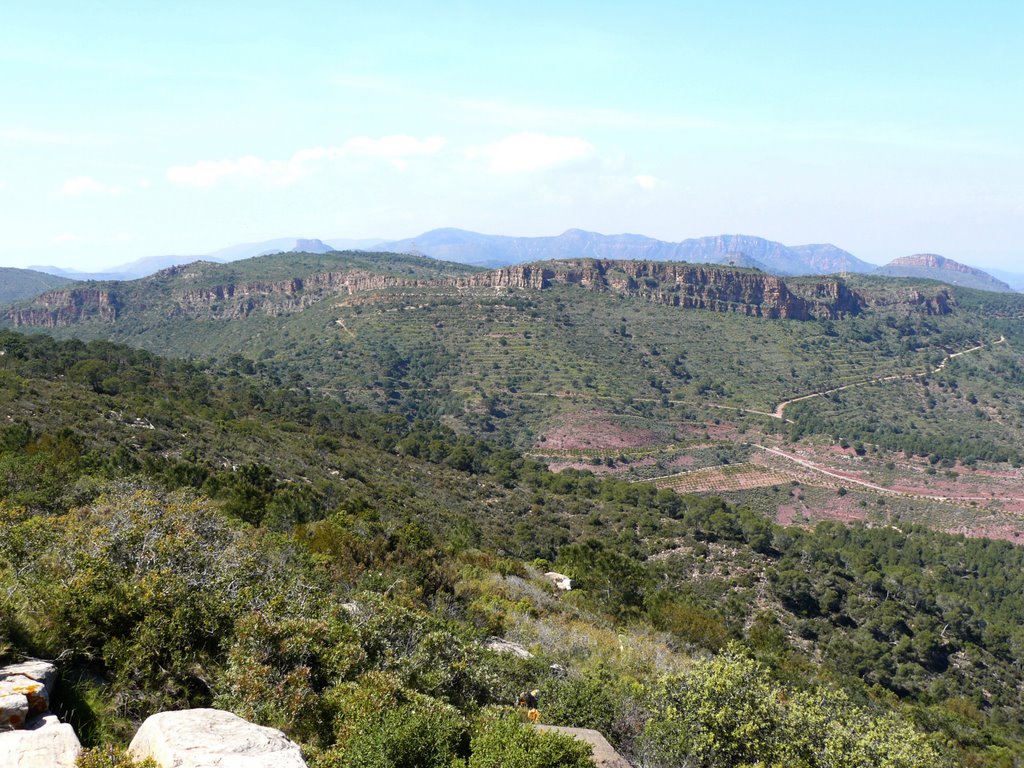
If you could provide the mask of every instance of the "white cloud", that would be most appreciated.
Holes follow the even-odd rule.
[[[120,194],[122,190],[118,187],[106,185],[88,176],[80,176],[65,180],[60,189],[60,194],[69,197],[78,197],[94,195],[116,195]]]
[[[590,157],[595,151],[595,146],[580,137],[559,137],[537,133],[527,132],[509,136],[490,144],[471,147],[465,153],[470,160],[479,159],[485,161],[491,171],[498,173],[513,173],[536,172],[564,165]]]
[[[400,170],[405,170],[408,158],[435,154],[443,148],[446,142],[442,137],[417,138],[403,135],[395,135],[379,138],[355,137],[338,146],[304,148],[296,151],[289,160],[268,160],[252,155],[217,161],[202,161],[188,166],[173,166],[167,169],[166,178],[173,183],[190,186],[209,187],[231,178],[257,180],[274,185],[289,185],[311,172],[316,164],[348,157],[370,157],[384,159]]]
[[[646,190],[652,190],[661,185],[662,181],[656,177],[651,175],[642,174],[634,177],[633,180],[637,185]]]
[[[80,237],[76,235],[68,233],[63,233],[52,238],[51,241],[54,244],[68,244],[75,243],[80,241]]]

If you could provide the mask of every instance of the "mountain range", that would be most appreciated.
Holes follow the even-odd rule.
[[[153,256],[113,267],[109,271],[89,273],[44,266],[31,269],[75,280],[126,280],[144,277],[166,268],[200,259],[221,263],[275,253],[294,252],[321,254],[332,251],[353,250],[415,254],[468,265],[492,268],[537,261],[589,258],[615,260],[681,261],[752,268],[783,276],[854,273],[926,278],[989,291],[1024,291],[1024,275],[1000,271],[998,277],[938,255],[922,254],[899,258],[880,268],[832,244],[789,245],[759,237],[746,235],[720,235],[669,242],[637,234],[606,235],[572,228],[557,236],[525,237],[490,235],[453,228],[441,228],[402,240],[283,238],[235,245],[197,256]]]

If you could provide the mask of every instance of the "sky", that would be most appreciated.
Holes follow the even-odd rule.
[[[9,3],[0,22],[0,265],[100,269],[156,254],[204,254],[231,244],[283,237],[400,239],[442,226],[506,235],[554,235],[573,227],[611,234],[631,231],[670,241],[723,233],[756,235],[790,244],[830,242],[875,263],[928,251],[977,266],[1024,272],[1024,2],[994,1],[719,2],[414,2],[106,1]]]

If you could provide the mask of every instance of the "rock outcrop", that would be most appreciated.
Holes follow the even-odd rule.
[[[769,318],[808,319],[835,319],[860,313],[874,302],[836,278],[783,278],[757,270],[685,262],[617,261],[602,259],[573,259],[519,265],[465,275],[430,279],[373,272],[365,269],[335,270],[277,280],[256,280],[196,285],[195,266],[172,267],[142,281],[126,284],[113,283],[48,292],[25,305],[9,308],[2,317],[13,326],[59,327],[82,323],[114,323],[127,316],[148,315],[153,322],[177,316],[203,320],[232,320],[259,313],[275,316],[300,311],[329,296],[364,294],[371,298],[374,291],[401,291],[445,295],[474,291],[543,291],[559,286],[575,286],[595,292],[609,292],[664,305]],[[880,291],[879,305],[910,303],[935,314],[947,314],[952,304],[947,293],[929,296],[916,290]]]
[[[57,717],[48,712],[51,695],[57,679],[57,668],[46,661],[31,660],[0,668],[0,768],[72,768],[81,750],[81,746],[72,726],[60,723]]]
[[[30,718],[43,714],[49,709],[49,702],[57,676],[57,671],[54,665],[44,661],[32,660],[21,663],[10,665],[0,668],[0,730],[10,730],[24,727]]]
[[[484,648],[495,653],[512,655],[524,660],[533,659],[533,654],[522,645],[497,637],[491,637],[487,638],[484,642]]]
[[[459,279],[453,283],[459,287],[478,288],[541,290],[557,285],[577,285],[593,290],[614,292],[620,295],[640,298],[661,304],[762,317],[799,319],[824,318],[833,319],[862,311],[863,300],[839,281],[826,279],[798,292],[792,290],[782,278],[760,272],[675,262],[615,261],[585,259],[507,267]]]
[[[573,588],[573,580],[568,576],[554,571],[543,574],[557,589],[564,591],[571,591]]]
[[[6,314],[8,320],[16,327],[64,327],[83,322],[96,321],[112,323],[119,317],[120,304],[117,294],[112,290],[98,288],[84,287],[64,290],[56,290],[47,292],[34,299],[29,306],[9,309]]]
[[[81,745],[72,727],[59,721],[57,717],[51,714],[46,714],[30,721],[25,729],[0,734],[0,765],[4,768],[73,768],[81,751]]]
[[[149,717],[138,730],[129,747],[130,756],[138,760],[152,758],[163,768],[307,768],[299,747],[278,730],[255,725],[229,712],[213,709],[193,709],[189,710],[163,712]]]

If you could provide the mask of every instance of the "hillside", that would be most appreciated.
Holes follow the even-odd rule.
[[[0,267],[0,305],[36,296],[46,291],[68,285],[71,280],[33,270]]]
[[[875,765],[901,753],[901,765],[994,764],[1022,753],[1016,653],[1024,551],[1007,543],[967,540],[914,527],[783,529],[744,509],[581,472],[550,473],[536,462],[423,421],[412,424],[262,383],[245,366],[203,369],[106,343],[82,344],[4,334],[5,364],[0,376],[0,505],[0,659],[10,651],[62,657],[67,691],[59,707],[89,745],[110,744],[155,709],[216,704],[283,730],[302,743],[318,768],[359,764],[383,749],[411,757],[424,734],[454,733],[443,754],[467,755],[522,688],[540,688],[544,722],[601,729],[623,753],[638,761],[702,753],[684,734],[711,727],[723,715],[758,728],[757,739],[720,732],[718,744],[739,756],[810,760],[827,740],[818,718],[825,713],[843,739],[825,755],[841,768],[863,749]],[[577,580],[573,592],[559,595],[540,574],[552,566]],[[502,655],[485,649],[495,635],[517,644],[533,657]],[[786,757],[777,751],[794,729],[811,735]],[[416,724],[415,735],[397,727],[390,710]],[[758,704],[753,711],[736,708],[737,696]],[[367,696],[387,706],[361,709]]]
[[[933,279],[949,284],[989,291],[1014,291],[1009,285],[981,270],[961,264],[945,257],[933,254],[919,254],[895,259],[885,266],[878,268],[877,273],[881,275]]]

